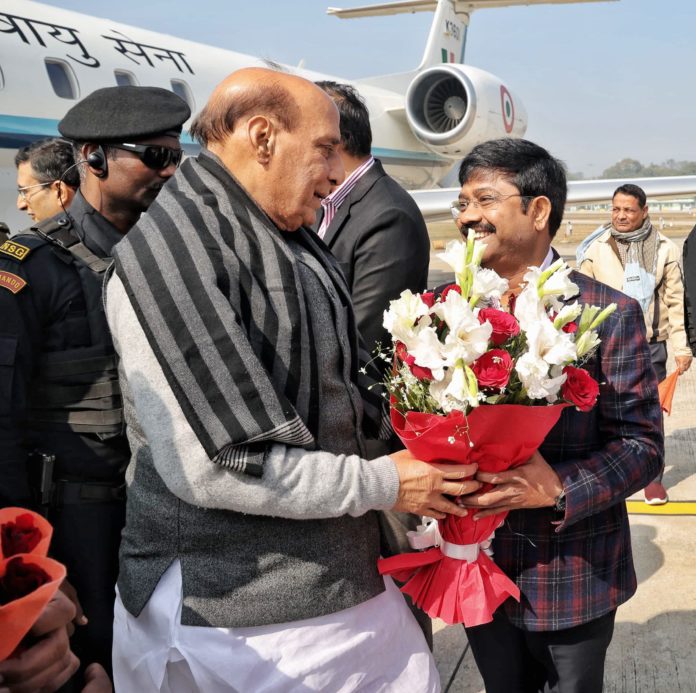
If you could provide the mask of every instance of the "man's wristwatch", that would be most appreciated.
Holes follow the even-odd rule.
[[[559,513],[565,513],[566,507],[565,491],[563,491],[556,497],[554,505],[554,510]]]

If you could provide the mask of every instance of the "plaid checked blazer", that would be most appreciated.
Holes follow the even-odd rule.
[[[520,604],[510,599],[502,606],[511,622],[522,629],[533,631],[559,630],[585,623],[606,614],[630,598],[637,589],[625,499],[655,479],[664,462],[664,444],[656,378],[652,368],[642,312],[637,302],[621,293],[574,271],[571,278],[579,287],[578,303],[604,307],[614,301],[619,307],[599,328],[601,345],[585,367],[601,385],[597,406],[587,414],[568,407],[539,449],[542,455],[561,477],[567,502],[564,517],[552,508],[526,509],[510,512],[503,526],[496,531],[493,559],[521,590]]]

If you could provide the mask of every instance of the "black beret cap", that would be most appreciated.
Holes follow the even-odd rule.
[[[115,86],[96,90],[72,107],[58,124],[58,131],[65,137],[71,140],[86,142],[121,141],[159,135],[173,131],[180,132],[183,124],[192,114],[186,102],[171,91],[157,87],[131,86]]]

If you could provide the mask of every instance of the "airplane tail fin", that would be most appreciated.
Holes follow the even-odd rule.
[[[456,12],[454,0],[439,0],[431,3],[434,14],[425,49],[421,62],[417,69],[422,70],[428,67],[444,63],[464,63],[464,56],[466,37],[470,16],[469,12]]]
[[[613,2],[619,0],[401,0],[394,2],[390,2],[348,9],[328,8],[327,13],[343,19],[411,13],[431,11],[434,15],[424,53],[418,70],[444,63],[463,63],[467,31],[471,13],[476,10],[498,8],[522,5],[526,6],[545,4],[573,4],[589,2]]]
[[[326,13],[345,19],[422,12],[435,12],[422,60],[417,70],[446,62],[463,62],[466,31],[469,19],[469,9],[476,1],[466,3],[467,11],[456,11],[454,6],[459,4],[458,0],[402,0],[395,2],[391,2],[348,9],[329,8]]]

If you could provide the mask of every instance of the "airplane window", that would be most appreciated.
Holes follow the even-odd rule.
[[[61,61],[52,59],[45,59],[45,63],[48,75],[53,89],[57,96],[68,99],[76,99],[79,94],[77,82],[71,69],[67,64]]]
[[[137,86],[138,84],[137,80],[134,75],[130,72],[122,70],[115,70],[114,73],[117,85],[120,86]]]
[[[192,112],[195,111],[195,103],[189,87],[186,83],[180,80],[175,80],[173,79],[170,81],[172,90],[174,93],[187,102]]]
[[[4,83],[4,77],[3,72],[1,66],[0,68],[0,89],[3,89],[5,84]]]

